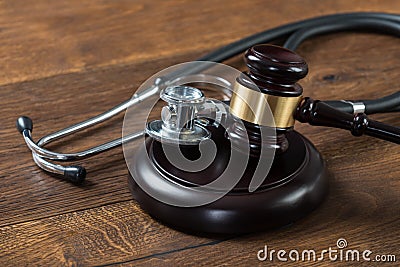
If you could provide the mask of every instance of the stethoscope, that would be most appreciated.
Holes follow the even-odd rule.
[[[190,74],[194,70],[187,69],[168,77],[161,77],[155,80],[154,84],[140,93],[101,114],[45,136],[35,142],[32,137],[33,124],[30,118],[23,116],[17,119],[17,130],[22,134],[27,145],[31,151],[34,162],[42,169],[48,172],[62,175],[69,181],[77,183],[81,182],[85,179],[86,171],[83,166],[64,166],[49,161],[64,162],[75,161],[91,157],[119,146],[126,142],[137,140],[145,135],[144,131],[134,132],[123,139],[119,138],[83,151],[72,153],[56,153],[44,147],[54,141],[103,122],[133,106],[137,105],[148,98],[158,94],[172,80]],[[369,31],[400,36],[400,15],[377,13],[348,13],[318,17],[289,24],[265,31],[245,38],[218,49],[199,59],[201,61],[221,62],[241,53],[251,46],[262,43],[276,42],[286,39],[282,46],[293,51],[305,40],[313,36],[341,31],[356,30]],[[392,112],[400,111],[400,91],[378,99],[350,101],[351,100],[323,101],[332,107],[345,113],[363,113],[368,114]],[[400,137],[398,127],[396,131],[383,138],[396,143],[400,143]]]

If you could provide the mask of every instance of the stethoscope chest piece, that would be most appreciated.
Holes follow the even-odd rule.
[[[200,142],[209,138],[210,134],[208,130],[198,124],[194,123],[195,120],[197,107],[201,106],[205,101],[205,96],[199,89],[187,86],[171,86],[173,87],[168,87],[161,92],[160,97],[168,103],[168,106],[163,106],[161,113],[161,120],[152,121],[146,125],[146,133],[153,138],[163,142],[186,144],[199,144]]]

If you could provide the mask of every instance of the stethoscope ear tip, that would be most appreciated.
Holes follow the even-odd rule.
[[[25,116],[22,116],[17,119],[16,124],[17,130],[22,134],[24,130],[27,130],[32,131],[33,127],[33,123],[31,119],[30,118]]]
[[[86,177],[86,170],[84,167],[78,166],[67,166],[69,167],[65,167],[64,174],[64,178],[69,181],[75,184],[79,184],[83,183]]]
[[[17,119],[16,123],[16,127],[19,132],[23,135],[28,146],[32,151],[35,161],[40,167],[47,171],[54,173],[63,174],[64,178],[68,181],[74,184],[79,184],[83,183],[86,177],[86,169],[81,166],[69,166],[65,167],[60,165],[53,164],[44,160],[48,155],[41,150],[41,146],[33,141],[31,137],[31,133],[33,129],[33,122],[28,116],[22,116]],[[57,159],[51,157],[49,159]],[[52,155],[52,153],[49,154]]]

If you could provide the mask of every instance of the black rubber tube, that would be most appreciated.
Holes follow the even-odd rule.
[[[378,32],[396,36],[400,36],[400,23],[392,21],[370,18],[367,19],[363,18],[355,18],[350,21],[344,22],[340,21],[329,24],[314,26],[315,27],[301,29],[292,34],[287,40],[283,46],[289,49],[294,50],[305,40],[318,35],[326,34],[340,31],[357,30]],[[363,102],[365,106],[365,113],[368,114],[399,111],[400,107],[400,91],[379,99],[371,100],[360,100],[354,102]],[[353,113],[353,108],[351,104],[340,101],[323,101],[326,103],[344,112]]]
[[[366,108],[365,111],[366,114],[382,113],[400,111],[400,91],[387,96],[378,99],[370,100],[356,100],[353,102],[363,102]],[[353,113],[353,109],[351,104],[344,102],[335,100],[333,101],[325,101],[324,102],[337,109],[343,112],[349,113]]]
[[[383,13],[356,12],[358,13],[352,13],[329,15],[305,20],[285,25],[264,31],[247,37],[216,50],[198,59],[200,61],[208,61],[221,62],[241,53],[250,47],[262,43],[266,43],[289,36],[291,34],[300,29],[333,23],[339,21],[345,23],[354,19],[374,19],[392,21],[400,23],[400,15]]]
[[[294,33],[288,38],[283,46],[288,49],[293,50],[297,49],[300,44],[307,39],[314,36],[342,31],[357,30],[362,31],[375,32],[387,34],[396,36],[400,36],[400,23],[392,21],[379,19],[369,18],[356,18],[351,20],[343,21],[338,21],[327,24],[324,24],[311,27],[303,28],[299,30]]]

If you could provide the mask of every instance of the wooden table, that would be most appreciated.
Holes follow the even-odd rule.
[[[245,36],[286,23],[319,15],[352,11],[378,11],[400,13],[399,1],[193,1],[60,1],[39,0],[31,2],[0,1],[0,93],[1,99],[0,152],[0,266],[117,265],[126,266],[169,265],[267,265],[272,263],[257,261],[257,252],[266,245],[271,249],[321,250],[336,246],[338,238],[346,238],[349,249],[372,250],[374,254],[395,254],[400,262],[400,146],[368,137],[353,138],[348,132],[297,124],[296,128],[314,142],[323,155],[332,174],[329,194],[325,202],[311,215],[289,227],[269,232],[223,238],[191,236],[171,229],[159,223],[142,211],[129,192],[127,186],[127,168],[120,148],[83,162],[89,172],[85,185],[77,186],[61,181],[38,169],[14,125],[19,115],[29,115],[34,121],[34,139],[97,114],[131,96],[138,86],[153,74],[173,64],[193,60],[212,50]],[[307,95],[320,99],[351,99],[376,98],[400,89],[400,43],[398,38],[366,33],[343,33],[315,38],[305,42],[298,51],[309,62],[309,76],[301,82]],[[120,136],[122,119],[120,115],[109,123],[65,139],[49,147],[57,151],[76,151]],[[386,123],[400,125],[398,114],[372,116]],[[326,260],[321,262],[304,262],[299,264],[330,265],[334,262]],[[244,67],[240,57],[227,63],[237,67]],[[287,262],[294,267],[298,262]],[[345,266],[350,263],[335,263]]]

